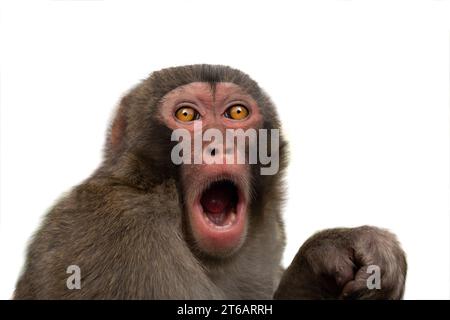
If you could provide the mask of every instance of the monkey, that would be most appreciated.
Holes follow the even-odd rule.
[[[25,263],[14,292],[13,299],[401,299],[404,292],[407,268],[406,256],[394,234],[381,228],[369,226],[330,229],[319,232],[306,240],[286,271],[280,265],[286,240],[281,210],[285,199],[286,186],[283,182],[288,160],[288,143],[281,133],[275,141],[267,138],[271,156],[278,158],[278,165],[275,174],[262,174],[263,163],[220,162],[227,157],[233,160],[239,154],[249,155],[251,150],[247,145],[239,150],[234,146],[201,142],[197,146],[204,157],[203,161],[175,163],[172,156],[179,140],[173,139],[174,132],[185,133],[183,140],[194,139],[195,126],[202,122],[201,133],[211,128],[223,134],[229,130],[267,130],[272,138],[282,127],[274,103],[261,87],[244,72],[224,65],[195,64],[157,70],[129,91],[120,101],[107,133],[103,160],[93,174],[66,194],[50,209],[29,245]],[[74,289],[68,286],[68,266],[78,266],[81,276],[80,286]],[[380,286],[374,289],[366,286],[372,264],[380,268]],[[178,153],[188,161],[196,153],[192,145]],[[247,141],[264,140],[258,137],[247,137]]]

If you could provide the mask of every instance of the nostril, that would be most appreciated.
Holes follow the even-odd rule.
[[[212,148],[210,152],[211,156],[215,156],[216,154],[216,148]]]

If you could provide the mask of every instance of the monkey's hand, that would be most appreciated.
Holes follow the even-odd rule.
[[[324,230],[314,235],[305,242],[289,267],[284,273],[279,286],[274,296],[275,299],[401,299],[404,291],[407,267],[405,255],[394,235],[386,230],[368,226],[363,226],[356,228],[344,228]]]

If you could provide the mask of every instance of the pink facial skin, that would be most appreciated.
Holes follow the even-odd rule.
[[[182,128],[193,131],[193,122],[181,122],[174,116],[176,111],[181,107],[186,105],[192,107],[197,110],[200,114],[204,129],[211,128],[216,128],[220,130],[241,128],[245,130],[249,128],[259,129],[262,124],[262,117],[260,113],[259,108],[254,99],[243,91],[240,87],[232,83],[220,83],[216,84],[214,96],[209,83],[195,82],[177,88],[168,93],[162,98],[161,105],[161,118],[168,127],[173,129]],[[246,119],[240,120],[235,120],[224,117],[224,113],[228,108],[235,104],[243,104],[249,111],[249,115]]]
[[[228,164],[223,160],[223,164],[182,164],[181,171],[181,179],[183,184],[185,208],[192,234],[197,245],[203,252],[215,256],[227,256],[238,250],[245,240],[248,218],[248,212],[250,192],[250,169],[248,164]],[[232,83],[217,83],[213,92],[209,83],[195,82],[177,88],[164,96],[161,102],[161,108],[160,119],[171,129],[185,128],[191,133],[191,139],[193,134],[195,120],[188,122],[183,122],[176,118],[176,111],[181,107],[188,106],[196,110],[199,114],[203,130],[214,128],[219,130],[225,135],[225,129],[241,129],[246,130],[250,128],[259,129],[262,125],[262,117],[258,106],[255,100],[238,86]],[[226,180],[231,181],[235,185],[238,196],[238,200],[234,210],[235,216],[233,216],[232,223],[222,226],[214,225],[206,216],[200,202],[203,193],[213,181]],[[250,113],[245,119],[237,120],[226,118],[224,114],[227,109],[236,104],[245,106]],[[214,157],[225,157],[224,153],[218,152]],[[202,147],[206,147],[209,143],[204,143]]]

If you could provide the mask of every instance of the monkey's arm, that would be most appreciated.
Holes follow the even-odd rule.
[[[305,242],[288,268],[284,273],[279,286],[274,296],[275,299],[401,299],[404,291],[407,267],[405,255],[394,235],[385,230],[374,227],[364,226],[357,228],[344,228],[324,230],[314,235]]]

